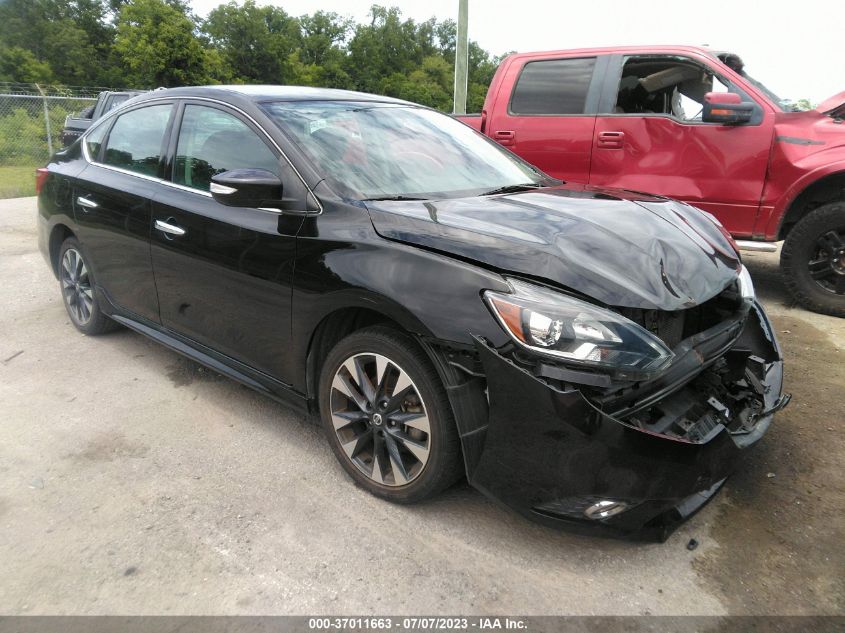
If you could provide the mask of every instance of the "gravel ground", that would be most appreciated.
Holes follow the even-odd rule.
[[[778,416],[767,437],[714,501],[662,545],[636,544],[573,535],[538,526],[496,506],[463,484],[416,508],[391,506],[355,488],[338,466],[319,428],[306,418],[213,373],[126,329],[101,338],[85,338],[73,329],[62,307],[57,284],[36,249],[35,198],[0,201],[0,494],[0,614],[270,614],[453,613],[590,614],[844,614],[845,602],[843,391],[845,384],[845,322],[794,308],[779,283],[776,254],[749,254],[746,260],[778,330],[787,355],[787,389],[795,395],[792,405]],[[692,537],[701,543],[693,552],[685,547]]]

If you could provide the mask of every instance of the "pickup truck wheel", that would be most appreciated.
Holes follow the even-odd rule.
[[[463,471],[458,435],[447,396],[437,373],[422,350],[405,334],[384,326],[376,326],[355,332],[341,340],[328,355],[322,367],[319,383],[319,408],[323,425],[337,459],[356,483],[371,493],[387,500],[405,504],[417,502],[435,495],[459,479]]]
[[[798,302],[809,310],[845,318],[845,201],[837,201],[817,208],[802,219],[792,230],[787,237],[781,253],[781,268],[784,274],[786,286]]]

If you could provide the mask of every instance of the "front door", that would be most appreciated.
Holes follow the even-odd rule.
[[[607,74],[615,80],[608,84],[596,122],[589,183],[659,194],[678,199],[711,212],[736,236],[751,236],[764,184],[773,130],[773,114],[758,104],[751,123],[735,126],[700,121],[706,92],[737,92],[746,101],[753,101],[744,91],[701,61],[686,57],[667,55],[616,57]]]
[[[302,218],[289,218],[271,210],[225,206],[215,201],[209,192],[211,176],[235,168],[260,168],[281,175],[279,158],[254,127],[225,107],[187,103],[182,110],[176,136],[171,178],[173,184],[163,188],[153,201],[152,258],[163,326],[277,379],[287,382],[289,370],[285,370],[291,333],[291,288],[296,234]]]

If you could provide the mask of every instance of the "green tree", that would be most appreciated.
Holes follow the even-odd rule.
[[[392,76],[397,73],[407,75],[421,65],[423,56],[419,52],[416,23],[412,20],[401,20],[401,10],[395,7],[388,8],[374,4],[370,11],[371,21],[369,25],[357,25],[348,46],[348,53],[346,67],[357,89],[367,92],[380,93],[385,85],[394,83]]]
[[[79,27],[74,20],[67,18],[48,22],[45,28],[45,40],[43,45],[46,59],[50,59],[50,65],[56,77],[60,82],[72,85],[83,85],[96,83],[98,68],[97,62],[99,55],[96,47],[92,44],[86,31]]]
[[[31,51],[16,46],[0,48],[0,81],[9,82],[40,83],[50,83],[55,79],[49,64],[38,60]]]
[[[447,111],[452,108],[454,71],[452,66],[441,55],[432,55],[423,59],[421,67],[406,75],[398,73],[391,76],[384,84],[384,92],[388,95]]]
[[[298,21],[279,8],[270,6],[259,7],[253,0],[247,0],[241,7],[233,0],[226,4],[222,4],[210,12],[202,28],[210,42],[220,53],[235,80],[245,82],[286,83],[291,75],[288,58],[301,47],[301,33]]]
[[[49,64],[54,79],[59,82],[73,84],[88,84],[95,83],[109,58],[114,28],[107,21],[107,9],[101,0],[7,0],[0,4],[0,44],[5,47],[29,50],[37,61]]]
[[[445,110],[451,109],[456,32],[454,21],[404,19],[399,8],[372,5],[368,21],[359,25],[336,13],[321,11],[295,18],[276,6],[259,6],[255,0],[228,0],[212,10],[204,21],[191,12],[190,0],[0,0],[0,80],[123,87],[170,86],[219,82],[283,83],[355,89],[400,97]],[[499,60],[472,41],[469,46],[468,109],[479,110]]]
[[[348,35],[352,29],[353,23],[351,19],[342,17],[332,12],[317,11],[312,16],[304,15],[299,18],[299,22],[302,33],[300,56],[305,63],[322,65],[331,60],[336,60],[344,56],[343,46]]]
[[[303,15],[298,19],[302,35],[300,48],[289,58],[291,73],[291,83],[347,89],[355,86],[347,70],[345,41],[352,29],[353,21],[331,12],[316,11],[313,15]]]
[[[135,0],[120,7],[116,18],[117,32],[114,44],[114,50],[118,59],[125,69],[126,83],[135,86],[175,86],[208,83],[217,79],[209,71],[207,64],[212,57],[194,32],[195,24],[190,14],[177,3],[172,3],[165,0]]]
[[[482,109],[487,90],[497,67],[502,58],[494,58],[474,41],[470,41],[468,45],[468,81],[467,108],[469,112],[476,112]],[[457,25],[452,19],[435,24],[434,33],[437,48],[442,56],[450,65],[454,72],[454,66],[457,31]]]

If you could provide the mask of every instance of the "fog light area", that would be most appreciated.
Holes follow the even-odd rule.
[[[580,519],[587,518],[593,520],[602,520],[620,514],[632,506],[627,502],[618,500],[604,499],[594,496],[570,497],[557,500],[534,507],[535,511],[543,514]]]

